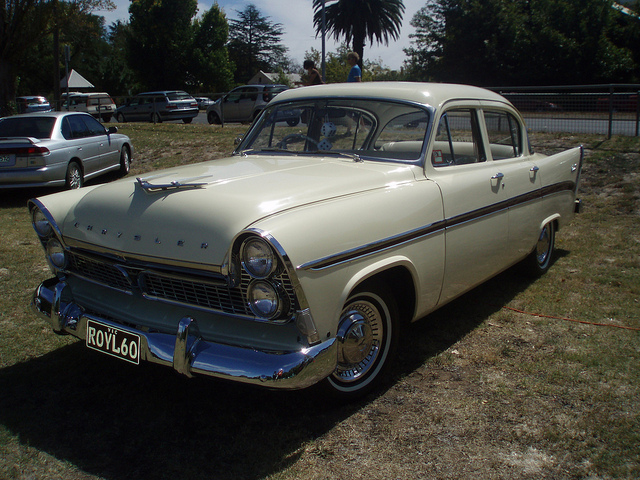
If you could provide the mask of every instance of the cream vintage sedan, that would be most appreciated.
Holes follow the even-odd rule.
[[[581,147],[550,156],[532,152],[522,117],[508,101],[493,92],[468,86],[412,83],[362,83],[307,87],[283,92],[256,119],[231,157],[152,173],[145,176],[30,200],[33,225],[55,276],[36,288],[32,306],[56,331],[82,338],[87,347],[134,364],[145,361],[166,365],[188,376],[200,374],[275,388],[296,389],[320,383],[341,397],[362,395],[382,380],[396,348],[402,323],[419,319],[519,261],[541,274],[551,266],[556,231],[567,224],[579,207],[576,197],[583,155]],[[282,120],[290,110],[300,113],[301,122],[294,127]]]

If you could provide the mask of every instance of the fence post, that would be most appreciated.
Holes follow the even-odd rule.
[[[608,139],[612,139],[612,127],[613,121],[614,99],[614,89],[613,85],[610,85],[609,90],[609,109],[608,132]]]
[[[636,137],[640,137],[640,89],[636,94]]]

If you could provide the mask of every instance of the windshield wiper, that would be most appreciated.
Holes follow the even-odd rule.
[[[311,151],[302,151],[296,153],[303,154],[312,154],[328,156],[329,155],[340,156],[345,157],[351,159],[356,162],[362,162],[364,161],[360,156],[356,154],[343,152],[339,151],[325,150],[315,150]]]

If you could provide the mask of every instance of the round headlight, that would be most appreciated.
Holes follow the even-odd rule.
[[[252,311],[256,316],[267,319],[273,319],[281,315],[286,305],[286,302],[283,296],[279,294],[278,287],[266,281],[260,280],[251,282],[249,286],[248,291],[248,297],[249,305]]]
[[[35,208],[32,213],[32,220],[33,226],[37,234],[41,237],[47,237],[53,234],[53,229],[50,223],[46,217],[40,209]]]
[[[65,251],[61,243],[55,238],[48,240],[46,247],[46,253],[47,257],[52,265],[53,266],[58,269],[64,269],[66,266],[66,256]]]
[[[268,243],[259,237],[255,237],[245,241],[242,247],[241,259],[243,268],[253,277],[258,279],[262,279],[266,278],[273,273],[277,265],[277,259],[272,249]]]

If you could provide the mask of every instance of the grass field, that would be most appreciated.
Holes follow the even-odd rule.
[[[73,339],[57,336],[27,308],[34,288],[49,275],[25,207],[27,199],[42,191],[0,192],[0,474],[0,479],[340,479],[540,479],[632,479],[640,476],[640,139],[537,135],[531,139],[538,150],[551,153],[583,143],[587,152],[581,194],[586,210],[558,235],[555,262],[548,274],[534,281],[522,278],[513,268],[410,327],[402,340],[400,356],[387,387],[355,404],[337,406],[309,391],[289,393],[271,392],[209,379],[186,379],[161,367],[129,365],[91,351]],[[216,158],[232,150],[234,138],[247,127],[164,124],[124,124],[120,130],[132,137],[136,149],[131,176],[168,166]]]

